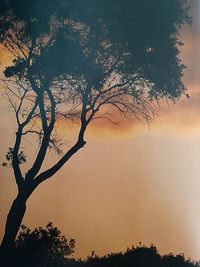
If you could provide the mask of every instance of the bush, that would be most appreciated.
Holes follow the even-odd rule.
[[[22,225],[21,228],[22,229],[17,238],[16,243],[16,249],[17,261],[24,266],[30,266],[44,267],[48,266],[48,267],[60,264],[66,263],[66,258],[70,256],[74,251],[75,243],[75,239],[66,239],[61,233],[56,226],[55,228],[52,223],[48,223],[45,228],[39,227],[31,231],[28,227]]]

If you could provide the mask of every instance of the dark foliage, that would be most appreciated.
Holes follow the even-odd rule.
[[[12,165],[13,155],[13,150],[14,150],[13,148],[9,148],[9,149],[6,155],[6,162],[3,162],[2,165],[4,167],[10,166]],[[19,164],[22,164],[26,162],[26,156],[23,151],[20,151],[18,155],[18,158]]]
[[[34,58],[34,65],[32,71],[40,70],[40,74],[45,70],[53,76],[66,73],[71,74],[90,76],[93,74],[90,78],[98,82],[102,82],[100,78],[105,74],[105,67],[99,62],[106,58],[109,54],[116,58],[123,54],[124,63],[119,70],[121,74],[137,74],[138,78],[144,80],[150,89],[149,94],[155,98],[166,96],[173,99],[178,97],[184,92],[185,88],[182,82],[183,69],[184,67],[179,58],[179,48],[182,44],[178,35],[180,29],[183,24],[190,21],[187,11],[188,11],[187,1],[171,0],[159,1],[161,0],[127,0],[125,4],[122,0],[113,1],[101,0],[103,1],[85,0],[56,0],[52,1],[46,0],[32,0],[28,1],[22,0],[18,1],[14,0],[2,0],[1,7],[1,39],[4,40],[6,30],[13,26],[13,21],[20,21],[25,23],[21,29],[23,38],[35,40],[47,34],[48,36],[53,17],[62,24],[66,19],[84,25],[88,32],[85,32],[84,40],[69,28],[65,27],[57,34],[55,43],[39,57]],[[6,77],[12,76],[15,74],[22,75],[23,71],[26,67],[26,62],[19,58],[15,62],[14,66],[9,67],[5,72]],[[101,60],[98,59],[100,54]]]
[[[95,257],[90,257],[85,261],[85,265],[88,267],[98,266],[99,267],[176,267],[198,267],[200,263],[194,262],[190,260],[186,260],[183,254],[177,255],[172,254],[161,256],[154,245],[149,246],[151,247],[143,246],[139,246],[128,249],[125,253],[119,252],[121,253],[115,253],[109,254],[103,257],[93,256]]]
[[[45,267],[58,266],[67,262],[67,258],[74,252],[75,244],[75,239],[68,239],[64,236],[63,236],[56,226],[55,228],[52,223],[48,223],[45,228],[39,227],[32,230],[22,224],[21,231],[18,236],[15,242],[15,247],[12,252],[13,257],[4,258],[5,263],[5,267],[7,262],[11,266],[41,267]]]
[[[101,257],[97,256],[94,252],[84,260],[76,260],[70,257],[74,251],[75,243],[75,239],[66,239],[64,235],[63,237],[57,227],[54,227],[52,223],[48,223],[45,228],[40,227],[33,230],[31,230],[25,226],[21,227],[21,231],[18,236],[15,243],[15,248],[12,253],[12,258],[10,255],[4,256],[3,267],[77,267],[198,267],[200,266],[198,262],[194,262],[190,260],[186,260],[183,254],[175,255],[171,254],[162,256],[158,253],[157,249],[153,244],[149,247],[140,245],[136,247],[128,248],[126,252],[112,253]]]

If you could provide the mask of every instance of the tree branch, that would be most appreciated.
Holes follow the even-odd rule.
[[[12,165],[16,181],[17,185],[19,190],[23,185],[24,183],[24,179],[21,172],[19,160],[18,156],[21,143],[21,141],[23,133],[23,128],[29,123],[31,119],[33,114],[34,114],[36,107],[37,109],[38,102],[36,98],[35,104],[25,120],[24,121],[23,123],[19,124],[18,125],[18,129],[16,133],[16,137],[15,144],[13,150],[13,154]]]
[[[41,183],[51,177],[58,171],[62,168],[65,163],[77,152],[84,146],[86,142],[85,141],[81,142],[82,141],[77,141],[75,145],[71,147],[72,148],[65,153],[65,154],[54,166],[38,175],[33,181],[34,188],[33,190]]]
[[[41,143],[41,145],[34,163],[27,173],[25,180],[33,180],[39,171],[43,163],[47,150],[49,146],[50,137],[54,127],[55,121],[55,112],[56,104],[54,98],[50,89],[46,90],[46,91],[49,97],[51,104],[51,120],[48,126],[47,124],[47,120],[44,107],[44,98],[42,101],[40,98],[39,108],[40,106],[40,111],[43,122],[42,121],[43,133],[43,137]],[[41,96],[44,97],[43,93]]]
[[[78,151],[87,143],[84,140],[84,136],[87,126],[89,122],[86,118],[87,114],[87,107],[86,109],[87,103],[87,96],[91,85],[89,83],[85,91],[82,95],[83,98],[82,103],[82,110],[80,118],[81,122],[81,126],[79,132],[77,141],[74,146],[72,146],[56,164],[49,169],[43,172],[36,177],[35,178],[33,181],[34,187],[35,188],[42,182],[53,176],[57,171],[61,169],[66,162]]]

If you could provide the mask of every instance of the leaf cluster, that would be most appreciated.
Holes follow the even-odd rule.
[[[19,258],[25,263],[34,265],[35,264],[39,264],[42,266],[48,266],[54,263],[58,264],[64,262],[66,258],[70,256],[74,251],[75,243],[75,239],[68,239],[64,236],[63,236],[56,226],[55,228],[51,222],[44,227],[39,227],[32,230],[24,225],[21,226],[21,231],[18,236],[16,240],[16,252]]]
[[[3,162],[2,165],[4,167],[12,166],[13,157],[13,153],[14,149],[13,148],[9,148],[9,149],[5,157],[6,157],[6,161],[8,162]],[[19,164],[22,164],[26,162],[27,160],[26,156],[24,152],[25,151],[20,151],[18,155],[18,160]]]

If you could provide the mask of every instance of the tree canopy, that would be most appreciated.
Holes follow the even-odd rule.
[[[73,1],[67,0],[45,1],[46,0],[28,1],[12,1],[4,0],[2,4],[2,40],[6,41],[7,30],[14,27],[14,31],[16,31],[16,27],[20,28],[20,34],[16,38],[21,39],[23,46],[25,41],[30,43],[35,42],[32,49],[38,50],[31,54],[32,67],[42,72],[47,71],[53,77],[65,74],[82,75],[86,79],[90,78],[94,84],[102,87],[105,78],[105,74],[111,64],[115,63],[115,71],[124,76],[133,75],[132,79],[143,82],[148,89],[149,95],[154,98],[166,96],[174,99],[180,96],[185,89],[182,82],[183,68],[179,56],[179,47],[181,43],[179,39],[179,31],[182,25],[190,19],[187,13],[188,7],[186,1],[173,1],[145,0],[141,1],[133,0],[129,0],[125,3],[121,1],[95,1],[87,0],[83,1],[77,0]],[[15,62],[15,67],[6,72],[8,76],[18,72],[22,76],[21,70],[25,67],[24,56]],[[38,43],[40,39],[40,46],[43,38],[43,45],[38,48]],[[52,38],[47,43],[47,36]],[[16,21],[21,22],[21,24],[15,25]]]

